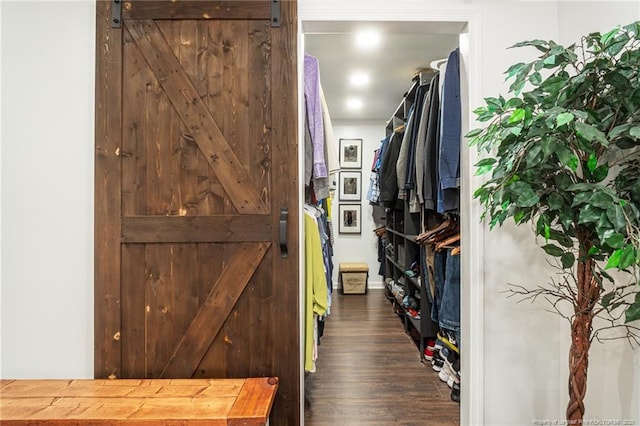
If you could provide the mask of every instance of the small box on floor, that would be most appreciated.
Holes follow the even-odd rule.
[[[367,263],[339,263],[339,287],[343,295],[344,294],[366,294],[367,290],[368,272],[369,268]]]

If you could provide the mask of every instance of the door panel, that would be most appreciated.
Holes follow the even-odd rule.
[[[282,2],[281,27],[271,27],[270,0],[237,2],[161,1],[124,2],[121,28],[111,28],[111,3],[98,1],[96,116],[96,176],[95,377],[223,377],[278,376],[281,381],[272,416],[274,424],[299,424],[299,384],[297,188],[295,2]],[[277,237],[281,208],[290,210],[288,257],[281,257]]]

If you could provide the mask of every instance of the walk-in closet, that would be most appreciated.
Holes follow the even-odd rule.
[[[435,24],[412,22],[327,22],[307,24],[304,28],[304,92],[305,248],[319,228],[321,237],[305,254],[305,309],[305,362],[304,381],[305,424],[430,424],[455,425],[460,423],[460,270],[460,170],[461,110],[459,38],[463,23]],[[345,264],[367,267],[365,290],[352,293],[344,289],[339,269]],[[324,276],[313,265],[324,266]]]

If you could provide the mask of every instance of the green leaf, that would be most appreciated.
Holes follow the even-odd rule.
[[[567,248],[571,248],[574,246],[574,242],[572,238],[565,234],[552,229],[550,229],[549,234],[549,238],[558,242],[563,246]]]
[[[637,127],[633,127],[629,130],[629,134],[632,136],[637,139],[640,139],[640,127],[636,126]]]
[[[526,112],[523,108],[518,108],[513,111],[513,112],[509,118],[508,123],[511,124],[521,121],[525,118]]]
[[[570,252],[567,252],[562,254],[561,259],[562,267],[565,269],[571,268],[575,263],[575,258],[574,254]]]
[[[534,73],[530,75],[529,80],[534,86],[538,86],[540,85],[542,81],[542,77],[540,73],[538,72],[534,72]]]
[[[623,124],[615,127],[610,131],[608,135],[609,139],[614,139],[628,131],[631,127],[631,125],[629,124]],[[640,127],[638,129],[640,132]]]
[[[604,192],[600,191],[595,191],[588,200],[589,204],[591,204],[595,206],[603,209],[607,209],[612,205],[613,201],[612,197],[608,194]]]
[[[556,123],[558,127],[559,127],[571,122],[575,117],[572,113],[568,112],[564,112],[564,113],[559,114],[556,119]]]
[[[572,202],[571,207],[575,207],[588,202],[592,196],[594,194],[591,192],[578,192],[574,197]]]
[[[634,302],[628,307],[625,313],[626,318],[624,322],[629,322],[640,319],[640,291],[638,291],[635,296]],[[640,27],[639,30],[640,33]]]
[[[505,74],[507,74],[507,76],[505,79],[505,81],[511,78],[520,72],[526,65],[525,63],[518,63],[509,67]]]
[[[538,195],[531,189],[521,192],[517,199],[515,204],[519,207],[531,207],[537,204],[540,199]]]
[[[556,62],[556,55],[549,55],[548,57],[544,59],[543,64],[545,65],[554,66]]]
[[[560,257],[566,252],[559,247],[553,244],[547,244],[541,247],[546,251],[546,253],[552,256],[556,257]]]
[[[519,98],[515,97],[514,98],[510,98],[505,104],[505,109],[520,108],[523,106],[523,100]]]
[[[551,230],[550,226],[546,223],[544,225],[544,233],[545,241],[548,241],[551,235]]]
[[[555,183],[559,190],[564,191],[568,190],[573,184],[572,178],[565,173],[563,173],[558,175],[557,175],[555,179]]]
[[[589,157],[587,163],[587,167],[590,172],[592,172],[596,169],[598,158],[592,153]]]
[[[592,176],[593,180],[596,182],[601,182],[606,179],[609,173],[609,167],[606,163],[599,166],[593,171]]]
[[[523,220],[527,213],[525,210],[520,210],[513,216],[514,220],[515,223],[518,224]]]
[[[603,307],[607,308],[615,296],[616,295],[613,291],[606,294],[602,297],[601,303]]]
[[[609,269],[616,267],[620,264],[620,260],[622,255],[623,248],[615,250],[610,256],[604,270]]]
[[[607,245],[612,248],[615,249],[621,248],[624,244],[625,236],[619,233],[612,233],[606,240]]]
[[[486,173],[492,170],[494,165],[497,161],[495,158],[487,158],[482,160],[475,164],[476,170],[475,176],[476,175],[481,175]]]
[[[606,46],[613,38],[618,32],[620,28],[621,27],[617,26],[616,27],[604,34],[600,37],[600,43],[604,46]]]
[[[576,172],[579,164],[578,158],[576,156],[572,156],[568,163],[566,165],[574,172]]]
[[[607,217],[614,227],[615,231],[622,232],[626,230],[626,220],[623,209],[619,204],[613,204],[607,208],[606,213]]]
[[[576,122],[575,125],[576,132],[583,138],[589,142],[596,140],[606,147],[609,143],[604,133],[595,127],[589,124],[580,122]]]
[[[554,193],[549,194],[548,201],[548,203],[550,210],[560,210],[564,204],[564,198],[558,193],[554,192]]]
[[[481,134],[484,129],[476,128],[467,133],[464,137],[467,138],[472,138],[477,136]]]
[[[490,97],[486,97],[488,98],[484,98],[484,99],[487,104],[488,110],[491,111],[498,111],[502,110],[502,104],[499,99]]]
[[[627,323],[638,320],[640,319],[640,301],[636,301],[635,303],[629,306],[625,312],[625,323]]]
[[[581,224],[589,223],[598,221],[602,212],[602,210],[595,207],[591,205],[587,205],[587,206],[581,209],[579,216],[578,223]]]
[[[621,270],[627,269],[631,265],[635,262],[636,257],[636,253],[635,249],[633,245],[629,244],[622,249],[620,260],[618,267]]]

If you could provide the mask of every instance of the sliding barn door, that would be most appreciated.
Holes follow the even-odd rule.
[[[298,204],[296,122],[296,1],[146,1],[97,2],[95,239],[95,376],[99,378],[208,378],[277,376],[280,382],[272,417],[273,424],[283,425],[299,423],[298,240]]]

